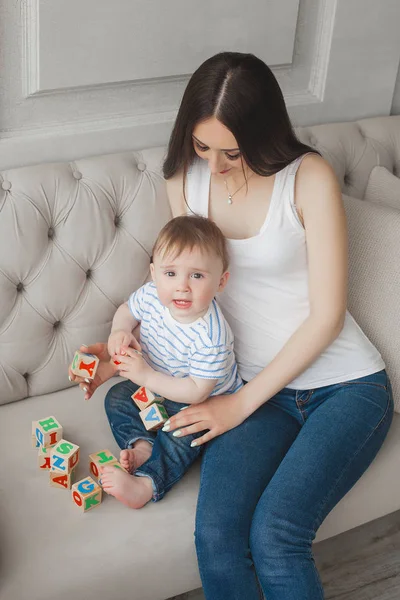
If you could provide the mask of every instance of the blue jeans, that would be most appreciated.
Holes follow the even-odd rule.
[[[210,441],[206,446],[203,458],[196,521],[195,540],[200,573],[206,600],[258,600],[264,593],[266,600],[320,600],[324,598],[323,588],[313,559],[312,545],[317,529],[331,510],[358,480],[373,460],[386,437],[393,415],[393,401],[390,383],[385,370],[378,373],[343,383],[302,391],[285,388],[264,404],[239,426]]]
[[[138,476],[146,476],[151,479],[153,488],[153,501],[159,501],[171,487],[179,481],[195,460],[202,452],[203,446],[191,448],[190,444],[196,437],[200,437],[204,432],[200,432],[193,435],[188,435],[181,438],[172,436],[170,432],[156,431],[147,431],[139,415],[140,410],[130,397],[140,387],[129,380],[126,380],[115,385],[109,390],[105,398],[105,410],[114,436],[121,449],[132,448],[135,441],[140,439],[148,441],[153,446],[151,455],[148,460],[132,473]],[[188,405],[165,399],[163,403],[169,416],[172,416]]]

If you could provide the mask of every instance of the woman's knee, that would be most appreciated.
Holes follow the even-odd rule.
[[[263,565],[266,569],[273,559],[283,559],[295,554],[312,554],[312,542],[316,534],[294,519],[292,514],[285,514],[279,511],[277,505],[268,508],[264,505],[260,511],[256,510],[253,519],[250,531],[249,542],[250,550],[255,563]]]
[[[219,560],[230,559],[235,555],[245,556],[249,554],[248,531],[244,534],[238,523],[228,515],[215,511],[212,517],[208,516],[205,518],[198,516],[196,520],[195,537],[195,542],[197,553],[203,556],[219,554]]]

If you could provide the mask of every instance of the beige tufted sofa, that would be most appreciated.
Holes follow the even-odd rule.
[[[36,453],[31,446],[31,421],[54,414],[63,425],[66,438],[82,447],[78,476],[88,475],[87,454],[105,448],[118,452],[103,411],[103,395],[116,379],[101,388],[88,403],[83,400],[82,393],[68,382],[67,366],[77,346],[106,339],[116,306],[147,279],[151,247],[157,233],[170,216],[161,168],[165,147],[83,159],[73,162],[0,170],[0,542],[0,600],[68,600],[160,600],[200,586],[193,540],[194,520],[199,478],[199,464],[158,504],[151,503],[139,511],[130,510],[107,496],[101,506],[84,515],[72,504],[69,493],[49,487],[46,474],[36,468]],[[371,174],[377,166],[387,169],[392,194],[400,175],[400,117],[383,117],[348,123],[322,125],[298,129],[299,138],[319,149],[332,164],[342,185],[349,222],[350,252],[349,309],[383,355],[392,378],[397,412],[400,412],[400,360],[398,299],[400,294],[400,194],[398,208],[387,206],[384,197],[388,190],[378,188],[379,202],[365,200]],[[318,541],[400,508],[400,417],[397,413],[385,444],[368,471],[325,520],[318,533]]]

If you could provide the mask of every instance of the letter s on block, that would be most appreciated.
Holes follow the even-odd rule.
[[[67,442],[64,442],[56,447],[55,450],[61,454],[67,454],[72,450],[74,446],[71,444]]]

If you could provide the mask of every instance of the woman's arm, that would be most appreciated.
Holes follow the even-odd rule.
[[[335,339],[343,328],[346,311],[347,289],[347,228],[340,187],[333,170],[327,162],[319,156],[310,155],[305,157],[298,170],[295,187],[296,205],[305,228],[309,271],[309,291],[310,315],[292,335],[274,359],[259,374],[236,393],[229,396],[215,396],[198,405],[175,415],[170,420],[170,431],[179,428],[182,436],[210,429],[207,433],[196,439],[196,445],[200,445],[240,424],[259,407],[308,368]]]
[[[249,415],[266,401],[306,370],[336,338],[342,330],[346,313],[347,295],[347,227],[340,186],[332,167],[322,158],[316,155],[308,155],[303,160],[296,175],[295,196],[297,209],[305,230],[309,273],[308,277],[310,310],[309,316],[295,332],[274,359],[253,379],[246,385],[243,391],[249,404]]]

